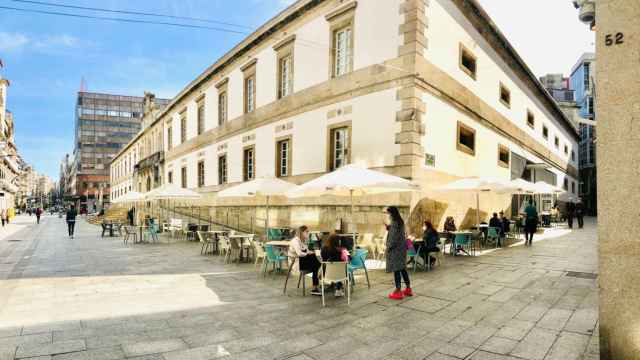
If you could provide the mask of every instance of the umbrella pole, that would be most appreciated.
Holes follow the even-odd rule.
[[[477,192],[476,194],[476,198],[477,214],[476,212],[477,220],[477,230],[480,230],[479,224],[480,225],[479,202],[479,192]]]
[[[354,217],[354,210],[353,193],[354,189],[350,189],[350,193],[351,213],[351,224],[352,228],[353,244],[353,248],[354,252],[357,246],[356,235],[356,231]]]
[[[268,234],[269,226],[269,196],[266,196],[266,220],[265,227],[266,237],[267,241],[269,241],[269,237],[268,239],[269,233]]]

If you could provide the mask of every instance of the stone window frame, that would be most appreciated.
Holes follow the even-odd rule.
[[[257,80],[256,71],[256,67],[257,59],[254,58],[246,64],[240,68],[243,73],[244,78],[243,81],[243,111],[245,114],[250,113],[256,110],[256,103],[257,105],[256,96]],[[253,85],[249,95],[248,86],[250,81],[252,81]]]
[[[500,144],[498,144],[498,154],[497,152],[498,158],[497,160],[498,166],[505,168],[510,168],[510,150],[507,146]],[[506,162],[503,160],[501,155],[506,153],[507,158]]]
[[[180,143],[182,144],[186,142],[187,140],[187,113],[186,108],[182,109],[179,114],[180,118]]]
[[[242,162],[243,174],[243,181],[250,181],[256,179],[256,148],[255,144],[251,144],[243,147],[242,154],[242,158],[243,164]],[[248,151],[251,151],[252,156],[251,163],[251,174],[249,174],[249,162],[247,156]]]
[[[277,60],[277,72],[276,99],[281,99],[292,94],[293,93],[294,79],[294,52],[296,35],[292,34],[279,42],[273,46],[273,50],[276,52]],[[288,58],[290,63],[289,68],[288,90],[287,94],[283,94],[284,86],[284,82],[283,61]]]
[[[188,180],[187,175],[188,177],[187,170],[187,166],[185,165],[186,166],[182,166],[180,171],[181,177],[181,187],[184,188],[188,188]]]
[[[230,78],[226,77],[214,86],[217,88],[218,112],[218,126],[221,126],[228,121],[228,102],[229,104],[228,95],[228,85],[229,79]]]
[[[205,94],[203,94],[198,98],[196,100],[196,111],[197,131],[197,135],[200,135],[204,133],[206,128],[205,124],[206,120],[206,115]]]
[[[526,110],[525,120],[526,124],[532,129],[536,128],[535,127],[535,114],[529,109]]]
[[[331,45],[329,48],[329,79],[337,78],[353,72],[354,66],[355,15],[355,11],[357,7],[357,1],[351,1],[326,15],[325,18],[329,23],[330,28],[329,35],[329,44]],[[348,45],[349,55],[347,63],[347,70],[342,74],[338,75],[336,71],[337,59],[336,35],[338,32],[348,28],[350,28],[349,44]]]
[[[476,139],[476,130],[460,121],[457,122],[456,141],[456,149],[469,155],[475,156],[475,149],[477,144]],[[460,138],[462,131],[470,132],[473,136],[473,149],[466,145],[460,142]]]
[[[284,178],[292,176],[292,158],[293,150],[292,152],[293,140],[293,135],[286,135],[275,138],[275,171],[276,177],[280,178]],[[282,175],[282,169],[281,165],[282,159],[281,157],[280,144],[287,141],[288,145],[286,163],[287,173],[284,175]]]
[[[459,67],[463,72],[469,76],[474,80],[477,80],[477,71],[478,67],[477,62],[477,56],[463,44],[459,42]],[[463,63],[463,59],[466,55],[473,60],[474,68],[473,70],[466,67]]]
[[[218,154],[217,158],[218,180],[218,185],[223,185],[228,183],[228,163],[227,152]],[[222,164],[222,159],[224,159],[224,167]]]
[[[547,125],[543,124],[542,129],[542,135],[545,140],[549,140],[549,129]]]
[[[498,92],[499,97],[499,101],[506,107],[510,109],[511,107],[511,92],[509,88],[501,82],[499,82],[499,94]],[[503,95],[506,95],[506,101],[504,98],[503,100]]]
[[[202,159],[197,162],[197,187],[200,188],[205,186],[205,161],[206,160]]]
[[[353,137],[352,126],[352,120],[340,122],[332,124],[327,126],[326,161],[326,168],[328,172],[336,170],[333,165],[334,165],[334,146],[333,135],[335,130],[345,128],[347,129],[347,137],[348,135],[345,159],[344,166],[352,163],[352,141]]]

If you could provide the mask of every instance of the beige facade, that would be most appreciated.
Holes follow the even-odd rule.
[[[445,215],[455,216],[461,223],[473,217],[470,209],[475,207],[475,200],[436,193],[434,188],[459,177],[492,175],[509,179],[521,176],[526,165],[537,164],[549,167],[542,179],[560,184],[575,184],[577,161],[568,155],[576,148],[577,135],[561,111],[481,9],[472,1],[444,0],[318,1],[299,1],[261,27],[205,71],[176,96],[158,118],[164,127],[165,161],[164,178],[204,193],[207,204],[227,209],[257,204],[250,200],[217,200],[214,193],[231,185],[257,177],[278,176],[299,184],[350,162],[409,178],[423,185],[421,194],[389,195],[358,199],[357,229],[379,231],[378,207],[395,204],[407,209],[413,225],[426,218],[442,223]],[[347,199],[324,199],[275,200],[278,215],[269,217],[288,226],[304,222],[317,227],[332,227],[340,207],[347,205]],[[483,200],[483,214],[511,207],[509,197]],[[543,135],[543,127],[553,135]],[[558,136],[558,147],[551,141]],[[513,167],[516,160],[524,163]]]

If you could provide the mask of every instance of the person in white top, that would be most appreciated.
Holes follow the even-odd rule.
[[[309,238],[309,230],[307,226],[304,225],[299,227],[297,234],[290,242],[288,253],[288,256],[293,259],[298,258],[299,270],[312,273],[312,278],[313,288],[310,293],[313,295],[322,295],[318,288],[319,283],[318,276],[318,271],[321,265],[314,252],[309,250],[307,244],[306,244]]]

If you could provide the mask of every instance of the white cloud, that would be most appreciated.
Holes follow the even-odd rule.
[[[11,51],[19,50],[29,42],[29,38],[23,34],[18,33],[14,33],[0,32],[0,51],[10,52]]]
[[[14,51],[14,52],[26,50],[46,51],[64,48],[72,48],[80,45],[79,39],[73,36],[66,34],[49,35],[41,37],[32,37],[25,34],[19,33],[0,32],[0,51],[10,52]]]

